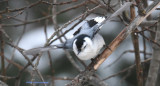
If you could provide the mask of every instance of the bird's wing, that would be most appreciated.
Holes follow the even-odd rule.
[[[88,21],[85,21],[87,22],[83,25],[82,26],[80,31],[78,31],[80,35],[81,34],[86,34],[90,36],[92,39],[96,33],[97,34],[104,23],[105,23],[106,19],[105,17],[97,17],[95,18],[94,18]]]

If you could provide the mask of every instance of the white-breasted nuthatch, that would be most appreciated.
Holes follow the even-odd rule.
[[[105,19],[105,17],[96,17],[96,18],[86,21],[85,22],[73,35],[74,35],[73,38],[65,40],[67,41],[61,44],[48,46],[46,47],[36,48],[24,51],[25,54],[28,55],[34,55],[40,52],[47,51],[53,49],[61,48],[65,49],[69,49],[73,50],[77,57],[82,60],[88,60],[93,58],[97,56],[102,48],[105,44],[103,37],[98,33],[97,33],[103,24]]]

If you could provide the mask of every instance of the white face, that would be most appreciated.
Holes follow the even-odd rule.
[[[90,46],[92,46],[92,41],[89,37],[85,37],[84,39],[87,45],[88,44]]]

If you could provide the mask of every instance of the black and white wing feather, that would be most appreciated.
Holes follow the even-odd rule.
[[[93,38],[96,33],[97,35],[98,30],[99,31],[103,24],[106,19],[104,18],[106,17],[96,17],[96,18],[86,21],[77,31],[73,34],[75,38],[82,34],[86,34],[92,38]]]

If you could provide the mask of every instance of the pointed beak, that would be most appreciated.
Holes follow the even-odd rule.
[[[81,52],[79,50],[77,55]]]

